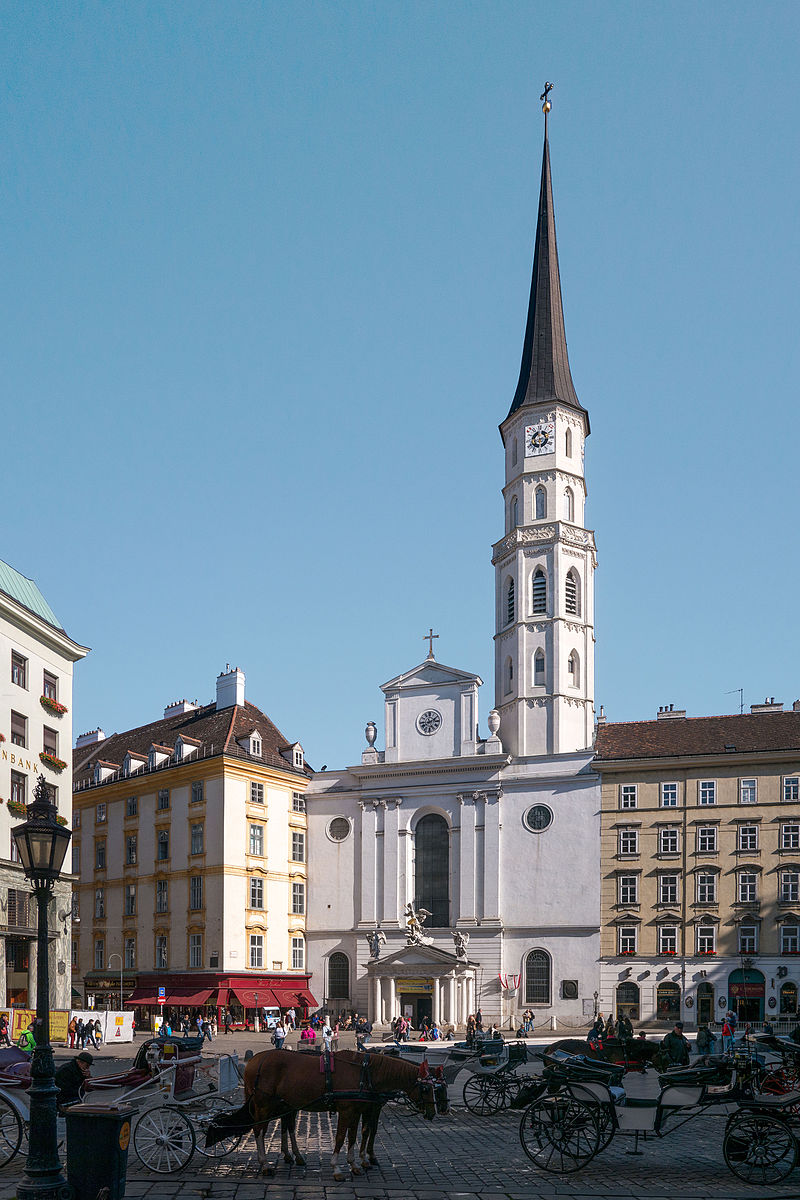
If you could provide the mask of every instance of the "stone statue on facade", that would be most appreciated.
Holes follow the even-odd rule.
[[[469,942],[470,934],[456,929],[452,934],[455,946],[455,951],[457,958],[467,960],[467,946]]]
[[[376,928],[365,935],[371,950],[370,956],[371,960],[376,960],[380,958],[381,946],[386,943],[386,935],[378,925]]]
[[[431,915],[428,911],[423,909],[415,910],[413,903],[410,902],[406,904],[404,915],[406,922],[406,933],[407,945],[430,945],[433,941],[433,937],[424,935],[423,930],[424,921]]]

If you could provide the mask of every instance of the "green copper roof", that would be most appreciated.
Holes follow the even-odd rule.
[[[22,605],[37,616],[58,629],[64,629],[34,581],[24,576],[0,559],[0,590]]]

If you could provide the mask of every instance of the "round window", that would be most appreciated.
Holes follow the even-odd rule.
[[[550,809],[544,805],[535,805],[526,812],[524,819],[527,828],[534,832],[541,832],[547,829],[553,821],[553,815]]]
[[[350,824],[349,820],[343,817],[332,819],[328,828],[328,833],[331,839],[338,842],[345,840],[349,836],[350,830]]]
[[[418,716],[416,724],[419,731],[425,735],[431,735],[437,732],[442,724],[442,719],[441,714],[436,710],[430,709],[424,711]]]

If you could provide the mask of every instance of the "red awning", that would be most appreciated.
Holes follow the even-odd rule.
[[[251,1009],[275,1006],[276,1002],[273,990],[264,986],[247,988],[240,985],[231,988],[231,993],[239,1004],[245,1009]]]
[[[317,1007],[317,1002],[311,993],[306,989],[277,989],[273,989],[277,1004],[282,1008],[289,1008],[297,1006],[295,1005]]]
[[[220,987],[217,992],[215,997],[212,999],[212,1003],[217,1007],[227,1007],[229,1000],[229,989],[226,987]]]
[[[186,988],[172,988],[167,991],[166,998],[168,1004],[175,1006],[202,1006],[207,1002],[212,993],[212,989],[206,988],[198,990]]]
[[[318,1003],[308,989],[300,989],[297,993],[299,1003],[311,1007],[318,1007]]]
[[[158,1005],[158,993],[151,988],[135,988],[130,996],[125,1001],[125,1005]]]

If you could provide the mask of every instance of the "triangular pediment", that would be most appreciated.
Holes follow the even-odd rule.
[[[411,945],[402,948],[377,960],[370,960],[367,967],[371,970],[378,970],[389,967],[393,972],[404,969],[410,973],[434,967],[439,971],[447,971],[457,967],[475,966],[452,953],[431,946],[421,945]]]
[[[429,658],[422,663],[408,671],[381,685],[381,690],[385,692],[435,686],[445,686],[471,684],[482,685],[482,680],[475,674],[447,666]]]

